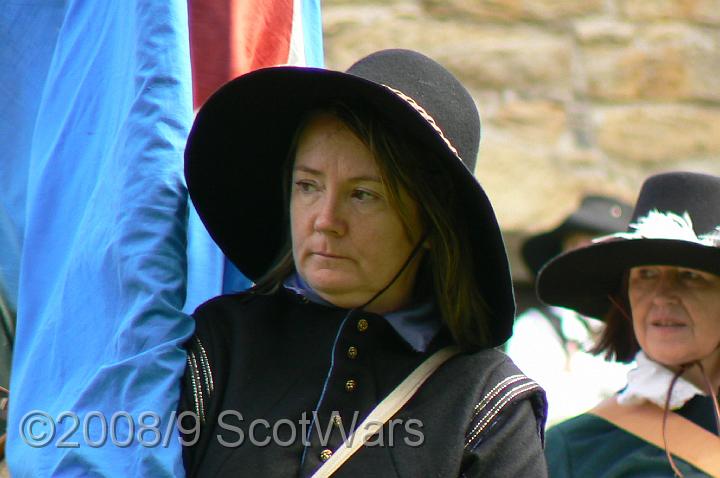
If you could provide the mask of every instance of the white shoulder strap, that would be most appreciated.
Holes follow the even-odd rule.
[[[409,401],[420,387],[434,372],[440,366],[449,359],[459,353],[459,348],[452,346],[441,349],[428,358],[409,375],[381,402],[374,408],[366,418],[347,439],[319,469],[313,474],[311,478],[325,478],[330,476],[346,461],[356,452],[393,416]]]

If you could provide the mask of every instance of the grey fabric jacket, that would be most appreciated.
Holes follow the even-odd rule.
[[[381,316],[311,303],[290,291],[282,289],[271,295],[237,294],[215,298],[200,306],[194,315],[198,329],[188,345],[188,365],[184,379],[181,411],[188,412],[183,427],[191,430],[197,416],[200,433],[185,434],[184,460],[188,476],[306,477],[312,475],[376,405],[433,352],[453,342],[444,328],[423,354],[412,349]],[[547,477],[542,446],[546,409],[545,394],[535,382],[524,376],[504,353],[491,349],[455,356],[440,367],[391,421],[372,440],[344,464],[334,476],[413,477]]]

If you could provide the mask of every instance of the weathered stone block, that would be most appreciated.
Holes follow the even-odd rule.
[[[559,204],[570,202],[578,193],[577,184],[570,180],[555,163],[550,149],[530,145],[520,144],[511,137],[503,136],[494,131],[488,131],[482,143],[475,173],[491,200],[502,229],[524,229],[539,224],[542,228],[555,218],[547,218],[551,210]]]
[[[459,71],[463,71],[462,78],[473,88],[479,89],[508,90],[519,90],[531,94],[542,91],[545,96],[557,99],[565,99],[571,96],[572,88],[571,61],[572,47],[561,35],[549,34],[538,29],[526,27],[516,28],[476,28],[466,33],[460,42],[443,45],[438,52],[444,58],[446,63],[452,65]]]
[[[581,20],[574,23],[575,36],[581,44],[587,44],[598,43],[607,45],[610,44],[616,45],[621,44],[627,44],[633,40],[637,27],[631,23],[612,20],[605,18],[594,18],[587,20]]]
[[[639,99],[720,101],[720,77],[717,73],[720,69],[720,38],[717,33],[689,27],[675,26],[660,26],[643,29],[630,44],[623,46],[613,42],[601,42],[586,46],[581,50],[587,79],[587,94],[592,98],[608,100],[635,100]]]
[[[503,104],[494,115],[487,118],[486,123],[492,125],[493,129],[505,135],[530,144],[542,144],[550,146],[558,143],[567,126],[567,119],[564,108],[561,103],[544,100],[516,100]]]
[[[373,51],[391,47],[412,48],[433,57],[451,70],[471,89],[518,89],[530,91],[543,90],[554,98],[566,98],[572,94],[571,77],[571,45],[560,36],[546,33],[539,29],[530,27],[508,28],[489,26],[483,27],[424,19],[386,18],[377,17],[371,22],[327,28],[331,32],[326,37],[326,64],[332,68],[345,69],[357,59]]]
[[[618,0],[619,11],[629,19],[637,21],[660,20],[682,20],[693,21],[710,24],[720,24],[720,0]]]
[[[656,162],[675,161],[682,158],[687,159],[720,155],[720,109],[695,106],[673,105],[649,105],[643,106],[611,107],[599,112],[596,117],[598,146],[608,155],[627,160],[641,162]]]
[[[468,18],[480,21],[496,20],[507,21],[514,21],[541,20],[548,21],[593,14],[602,11],[604,1],[600,0],[453,0],[422,0],[422,3],[430,14],[440,17],[455,17]]]

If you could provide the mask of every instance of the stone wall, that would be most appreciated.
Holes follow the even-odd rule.
[[[584,193],[607,193],[633,202],[643,177],[658,171],[684,169],[720,174],[720,0],[323,0],[323,14],[326,66],[344,70],[360,57],[375,50],[392,47],[412,48],[431,56],[454,72],[473,93],[483,121],[483,135],[476,173],[489,194],[507,238],[516,278],[523,281],[527,273],[517,259],[518,244],[529,234],[554,225],[574,208]]]

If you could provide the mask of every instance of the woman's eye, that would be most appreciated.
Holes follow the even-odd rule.
[[[703,279],[703,278],[702,274],[692,270],[680,270],[679,273],[680,278],[684,280],[694,281],[698,280]]]
[[[641,268],[634,268],[631,274],[631,278],[641,279],[646,280],[655,278],[657,276],[657,272],[651,268],[639,267]]]
[[[296,187],[300,192],[307,193],[315,191],[317,188],[315,184],[313,182],[305,180],[299,180],[295,182]]]
[[[378,198],[378,196],[370,191],[359,189],[353,191],[353,195],[352,193],[353,198],[357,199],[361,201],[367,201]]]

